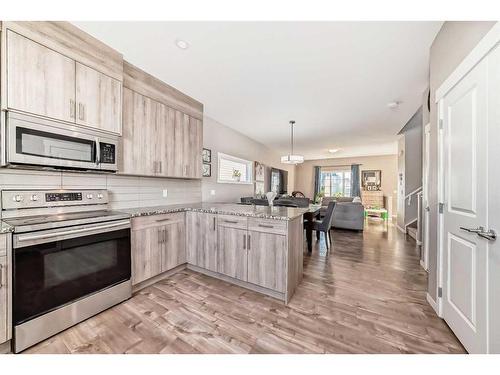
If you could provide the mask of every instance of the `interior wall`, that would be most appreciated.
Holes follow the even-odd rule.
[[[111,209],[119,209],[156,206],[174,204],[195,203],[201,201],[201,182],[197,180],[190,180],[131,176],[126,176],[111,174],[78,173],[70,172],[42,171],[2,168],[0,172],[0,189],[35,189],[108,189]],[[163,197],[163,189],[167,189],[167,197]]]
[[[382,170],[381,181],[381,188],[385,196],[392,196],[392,208],[397,207],[397,167],[398,169],[397,155],[382,155],[380,156],[371,156],[351,158],[335,158],[315,160],[308,160],[296,167],[295,176],[295,189],[304,193],[306,197],[313,198],[314,190],[314,166],[342,166],[354,164],[360,164],[360,175],[363,170]]]
[[[204,147],[212,150],[212,161],[211,163],[212,173],[211,177],[204,177],[201,184],[202,194],[202,200],[205,202],[239,202],[241,197],[250,196],[254,196],[254,184],[217,183],[217,153],[220,152],[244,159],[254,161],[258,161],[266,165],[266,174],[265,186],[270,186],[269,177],[270,168],[273,167],[288,171],[288,190],[290,194],[294,189],[294,167],[281,164],[279,155],[264,145],[224,125],[209,117],[204,116]]]
[[[397,225],[400,230],[404,230],[405,220],[404,221],[405,215],[405,185],[405,143],[404,136],[401,136],[398,141],[398,145],[397,166],[398,170],[397,181]]]
[[[492,21],[454,21],[445,22],[436,37],[430,49],[430,82],[431,104],[429,119],[431,127],[430,142],[429,201],[430,210],[429,227],[429,267],[428,290],[430,296],[435,300],[437,295],[437,248],[438,200],[438,141],[437,118],[437,106],[435,102],[435,92],[439,87],[460,63],[464,59],[496,22]]]

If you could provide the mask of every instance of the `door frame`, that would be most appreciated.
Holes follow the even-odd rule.
[[[420,262],[422,267],[428,272],[429,268],[429,221],[430,213],[426,209],[429,205],[429,174],[430,170],[429,165],[429,155],[426,150],[430,150],[431,125],[429,121],[424,127],[423,140],[423,148],[422,183],[422,205],[421,210],[423,219],[422,236],[421,240],[424,253],[424,259]],[[429,135],[427,140],[427,134]]]
[[[486,56],[500,43],[500,22],[497,22],[439,87],[435,93],[435,102],[438,108],[436,112],[436,121],[438,129],[438,191],[438,203],[444,203],[444,156],[443,152],[444,142],[443,130],[440,123],[443,118],[443,100],[446,94],[458,83]],[[444,237],[444,215],[439,214],[439,208],[437,212],[438,218],[437,249],[437,289],[434,295],[438,296],[439,288],[443,288],[443,257],[444,245],[443,241]],[[443,316],[442,298],[436,297],[436,301],[433,301],[431,296],[428,294],[427,299],[432,301],[431,305],[434,307],[439,317]],[[489,285],[489,278],[486,284]]]

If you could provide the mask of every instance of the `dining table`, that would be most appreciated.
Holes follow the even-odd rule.
[[[312,241],[313,221],[316,219],[320,220],[320,212],[322,205],[320,204],[310,204],[306,212],[304,212],[303,216],[305,224],[306,237],[308,252],[311,253],[312,251]]]

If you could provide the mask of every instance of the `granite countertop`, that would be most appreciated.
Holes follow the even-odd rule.
[[[128,209],[120,209],[121,212],[129,213],[133,217],[145,216],[162,214],[189,211],[240,216],[280,220],[291,220],[302,215],[309,210],[306,208],[272,207],[265,206],[243,205],[227,203],[196,203],[192,204],[184,204],[160,206],[132,208]]]
[[[13,232],[14,230],[14,228],[8,224],[1,220],[0,221],[0,234]]]

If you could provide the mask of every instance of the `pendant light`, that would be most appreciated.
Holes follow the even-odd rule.
[[[281,163],[286,164],[294,164],[294,165],[303,163],[305,158],[301,155],[295,155],[293,151],[294,151],[293,146],[294,146],[293,142],[294,142],[293,134],[295,121],[294,122],[293,120],[289,122],[291,127],[291,153],[287,155],[281,157]]]

